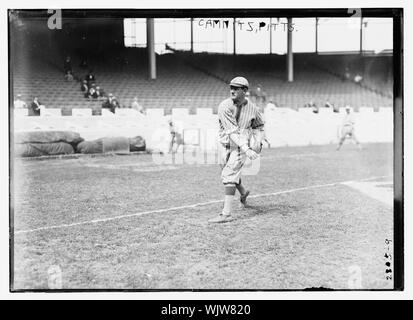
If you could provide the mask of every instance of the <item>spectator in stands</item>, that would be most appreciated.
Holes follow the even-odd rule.
[[[94,70],[90,69],[88,74],[85,76],[85,80],[86,80],[88,85],[89,85],[95,82],[95,77],[93,73],[93,71]]]
[[[70,56],[67,56],[64,62],[64,70],[66,76],[69,70],[71,74],[72,72],[72,65]]]
[[[19,94],[17,94],[17,97],[15,101],[14,102],[14,108],[19,109],[27,108],[27,104],[22,100],[21,99],[21,95]]]
[[[92,98],[92,95],[95,89],[94,90],[93,85],[88,86],[89,89],[85,92],[85,98],[89,99]]]
[[[145,108],[141,105],[138,103],[138,98],[136,97],[134,97],[133,104],[132,102],[131,108],[137,111],[142,114],[146,115],[146,108]]]
[[[111,112],[114,113],[116,108],[120,108],[120,105],[118,101],[115,96],[112,95],[114,94],[109,93],[109,95],[105,100],[102,105],[102,108],[106,108],[110,109]]]
[[[318,113],[319,111],[319,109],[317,105],[313,102],[312,102],[311,106],[313,113]]]
[[[103,91],[100,87],[101,86],[96,86],[95,91],[92,96],[94,99],[98,99],[104,96],[104,92]]]
[[[332,108],[333,110],[333,112],[338,113],[339,111],[339,110],[338,106],[335,105],[329,102],[328,98],[325,103],[325,107],[328,108]]]
[[[94,83],[93,85],[92,83],[88,91],[88,92],[85,93],[85,98],[90,98],[88,99],[94,98],[95,93],[96,91]]]
[[[312,100],[308,102],[304,105],[304,108],[314,108],[312,107],[316,105],[315,104]]]
[[[115,96],[113,96],[111,100],[111,104],[113,107],[113,109],[120,108],[121,108],[121,106],[119,102]]]
[[[109,99],[109,97],[106,97],[104,102],[102,104],[102,108],[108,109],[113,113],[115,113],[115,111],[112,104],[111,103]]]
[[[94,89],[94,90],[91,95],[92,98],[94,99],[98,99],[100,96],[100,88],[99,90],[97,85]]]
[[[109,103],[111,103],[113,99],[113,97],[114,97],[112,93],[109,93],[108,95],[108,99]]]
[[[86,80],[83,80],[82,84],[81,85],[81,90],[84,94],[85,93],[89,91],[89,88]]]
[[[346,67],[345,70],[344,74],[344,78],[345,80],[349,80],[350,78],[350,72],[348,67]]]
[[[363,78],[360,74],[356,74],[356,76],[354,78],[354,82],[359,83],[363,80]]]
[[[67,81],[73,81],[74,78],[72,72],[69,70],[68,70],[65,75],[66,82]]]
[[[29,115],[36,116],[40,116],[40,111],[42,104],[38,99],[37,97],[34,97],[33,101],[30,106],[29,111]]]

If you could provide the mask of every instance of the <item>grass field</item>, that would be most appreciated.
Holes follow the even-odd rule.
[[[221,211],[222,206],[223,188],[220,182],[220,168],[216,165],[175,165],[157,166],[152,161],[151,155],[139,155],[70,159],[54,159],[42,161],[14,160],[14,266],[13,289],[47,289],[50,285],[50,270],[56,266],[61,270],[61,288],[69,289],[301,289],[318,287],[340,289],[349,289],[355,276],[360,289],[392,289],[393,280],[386,280],[385,239],[393,239],[393,207],[386,197],[392,198],[393,153],[391,144],[366,144],[364,150],[358,150],[354,145],[346,144],[338,153],[333,146],[292,147],[263,150],[259,176],[246,176],[243,180],[251,192],[248,209],[236,205],[235,222],[215,225],[208,224],[207,220]]]

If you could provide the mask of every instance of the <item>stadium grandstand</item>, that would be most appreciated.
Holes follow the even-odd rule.
[[[148,74],[148,55],[145,47],[146,36],[139,40],[134,29],[136,44],[132,43],[128,36],[127,23],[120,19],[104,19],[98,22],[92,19],[67,19],[63,18],[63,30],[48,30],[46,22],[33,19],[22,19],[21,26],[15,30],[14,50],[12,56],[13,94],[21,93],[28,102],[37,95],[46,108],[60,108],[63,115],[71,115],[71,108],[91,108],[96,115],[100,114],[101,102],[84,98],[80,90],[80,82],[88,71],[79,67],[79,63],[86,58],[97,79],[97,83],[108,93],[113,93],[124,107],[130,106],[134,97],[139,96],[139,102],[147,108],[164,108],[167,114],[171,108],[190,108],[190,113],[195,113],[197,108],[216,108],[220,101],[228,95],[225,85],[235,74],[243,74],[254,85],[260,84],[268,96],[273,96],[277,106],[297,109],[312,101],[323,107],[326,100],[341,107],[347,104],[357,107],[392,107],[392,48],[375,53],[372,49],[359,52],[294,52],[293,63],[293,81],[287,81],[286,54],[274,53],[261,53],[262,49],[257,48],[257,53],[228,53],[228,41],[217,38],[216,42],[226,43],[208,53],[208,46],[194,50],[196,43],[190,48],[187,42],[176,43],[177,34],[164,36],[163,40],[155,43],[156,59],[156,79],[151,79]],[[63,77],[63,62],[67,54],[71,56],[75,81],[67,82]],[[155,31],[162,31],[156,24],[163,25],[168,22],[172,29],[183,30],[175,27],[182,20],[188,24],[191,19],[155,19]],[[242,32],[237,32],[237,41],[243,41]],[[125,19],[139,21],[141,30],[145,19]],[[354,81],[356,75],[363,77],[361,81]],[[193,28],[198,24],[192,20]],[[299,25],[300,21],[295,18],[295,23]],[[369,18],[372,25],[375,19]],[[324,43],[319,37],[318,42]]]

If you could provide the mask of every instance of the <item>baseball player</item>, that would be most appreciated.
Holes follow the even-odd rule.
[[[172,154],[177,152],[179,148],[179,146],[183,144],[182,137],[183,136],[179,133],[177,128],[175,124],[172,120],[168,120],[170,134],[170,138],[169,149],[168,153],[172,153]],[[176,145],[176,148],[174,148],[174,145]]]
[[[258,108],[245,97],[249,87],[248,80],[243,77],[236,77],[230,81],[230,97],[222,102],[219,106],[218,110],[219,126],[219,140],[222,147],[221,169],[222,167],[221,178],[225,189],[224,206],[222,212],[216,217],[209,220],[212,223],[218,223],[232,221],[232,202],[237,189],[240,194],[240,201],[245,207],[249,191],[245,189],[241,182],[241,170],[246,161],[246,157],[252,160],[256,159],[261,151],[262,145],[262,139],[264,132],[264,120]],[[249,144],[254,140],[254,146]]]
[[[170,133],[170,138],[169,149],[168,153],[173,153],[173,148],[176,138],[176,129],[174,125],[172,120],[168,120],[169,129]]]
[[[355,121],[354,114],[351,113],[351,109],[349,105],[345,106],[346,114],[343,120],[340,139],[339,144],[336,150],[339,151],[344,142],[347,137],[348,137],[354,141],[361,150],[361,146],[354,133],[355,129],[354,130]]]

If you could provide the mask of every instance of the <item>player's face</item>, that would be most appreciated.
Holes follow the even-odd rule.
[[[239,87],[230,86],[230,91],[231,99],[234,101],[242,101],[245,97],[245,90],[244,92],[243,88]]]

